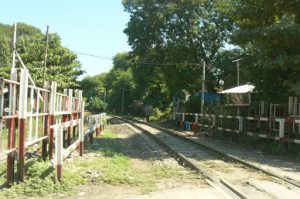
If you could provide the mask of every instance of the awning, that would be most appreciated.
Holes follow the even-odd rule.
[[[225,90],[221,92],[218,92],[222,94],[231,93],[248,93],[253,92],[253,91],[255,88],[255,86],[250,84],[248,84],[240,86]]]

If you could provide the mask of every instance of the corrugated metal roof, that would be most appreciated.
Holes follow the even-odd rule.
[[[230,93],[248,93],[253,92],[253,91],[255,88],[255,86],[250,84],[248,84],[240,86],[225,90],[221,92],[218,92],[223,94]]]

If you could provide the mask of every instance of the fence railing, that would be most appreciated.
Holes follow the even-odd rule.
[[[0,78],[0,161],[7,160],[7,183],[11,185],[14,181],[14,167],[16,160],[18,164],[17,170],[18,176],[18,181],[23,181],[25,176],[25,154],[30,146],[35,145],[41,142],[42,156],[45,161],[48,158],[55,163],[56,169],[56,175],[59,180],[62,178],[62,164],[64,159],[69,156],[71,152],[78,148],[81,156],[83,153],[83,143],[85,134],[89,134],[92,138],[94,130],[99,133],[100,124],[104,126],[105,114],[93,116],[89,117],[92,122],[89,127],[88,131],[84,133],[84,103],[81,90],[64,89],[62,93],[57,91],[57,83],[53,81],[50,88],[40,88],[29,83],[29,74],[27,69],[20,69],[22,70],[12,69],[11,80]]]
[[[248,117],[225,115],[203,114],[193,113],[184,113],[178,112],[173,114],[173,118],[181,128],[195,132],[198,128],[204,129],[204,128],[208,129],[207,133],[211,134],[213,138],[217,132],[223,132],[233,133],[239,135],[245,135],[258,137],[266,139],[278,140],[281,148],[285,142],[300,144],[300,118],[294,118],[290,117],[286,118],[272,117]]]

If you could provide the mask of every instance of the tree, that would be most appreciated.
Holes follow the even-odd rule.
[[[60,36],[54,33],[49,35],[49,45],[47,65],[47,72],[46,81],[56,81],[59,87],[73,87],[77,86],[76,78],[85,72],[81,68],[81,64],[77,59],[77,55],[72,52],[68,49],[62,46]],[[38,29],[32,26],[22,23],[18,24],[17,39],[17,50],[26,66],[29,68],[30,73],[37,85],[41,86],[42,84],[45,46],[45,35]],[[12,26],[4,25],[0,24],[0,38],[5,38],[0,41],[0,51],[0,60],[6,60],[1,64],[5,66],[0,68],[0,74],[6,77],[9,77],[9,69],[11,66],[11,51],[9,46],[13,32]],[[17,66],[19,66],[20,62],[17,62]]]
[[[229,40],[229,36],[233,26],[230,16],[232,9],[231,1],[221,0],[204,0],[200,1],[194,0],[167,1],[127,0],[123,0],[124,9],[130,14],[130,19],[124,32],[128,35],[128,43],[132,46],[133,54],[138,56],[140,61],[145,62],[173,62],[182,64],[175,64],[162,67],[163,66],[153,64],[154,67],[161,67],[161,71],[166,78],[165,81],[172,94],[179,90],[186,89],[192,92],[198,92],[201,82],[202,67],[198,65],[204,60],[208,65],[212,63],[218,53]],[[184,64],[185,63],[196,63],[194,64]]]
[[[121,113],[122,111],[122,105],[123,107],[123,113],[128,113],[128,109],[131,104],[132,106],[132,104],[134,100],[134,89],[135,85],[133,81],[132,73],[130,68],[126,70],[116,69],[113,68],[110,72],[106,80],[106,84],[108,87],[108,103],[110,110],[111,110],[116,113]]]
[[[285,101],[288,95],[300,94],[300,83],[299,79],[300,71],[300,41],[299,37],[300,27],[300,1],[296,0],[275,0],[271,1],[265,0],[240,0],[237,9],[235,13],[238,29],[233,36],[234,42],[242,47],[246,56],[244,62],[249,64],[248,73],[252,77],[252,81],[257,87],[260,92],[262,97],[271,101]]]
[[[87,107],[87,109],[93,112],[101,112],[106,111],[107,105],[107,103],[103,101],[100,97],[91,97],[89,100]]]
[[[106,73],[103,73],[98,75],[92,76],[88,76],[83,79],[79,84],[80,89],[83,90],[83,96],[86,100],[87,106],[87,110],[94,112],[97,112],[106,111],[108,105],[106,101],[106,96],[105,79],[107,75]]]

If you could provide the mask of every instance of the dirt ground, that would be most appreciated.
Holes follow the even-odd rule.
[[[185,198],[189,199],[204,198],[223,198],[207,185],[204,180],[200,178],[196,179],[190,178],[190,174],[182,175],[182,176],[179,178],[161,178],[156,181],[156,189],[147,193],[141,191],[140,187],[128,185],[112,185],[108,184],[92,185],[82,185],[77,187],[78,194],[69,198],[77,198],[90,199],[94,198],[105,199],[119,199],[123,198],[136,199],[154,199],[167,198],[178,199]],[[138,168],[144,172],[148,172],[151,165],[167,165],[171,167],[182,169],[173,158],[170,158],[168,154],[159,146],[149,138],[134,128],[122,123],[109,125],[108,129],[117,133],[117,136],[123,146],[123,152],[130,157],[134,167]],[[188,173],[190,171],[183,169]]]

